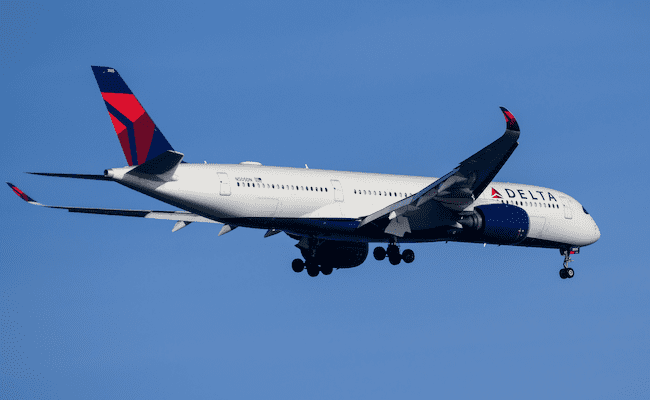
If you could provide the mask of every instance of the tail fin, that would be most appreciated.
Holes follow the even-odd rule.
[[[119,74],[115,69],[107,67],[91,66],[101,93],[129,166],[142,164],[169,150],[174,150],[133,94]]]

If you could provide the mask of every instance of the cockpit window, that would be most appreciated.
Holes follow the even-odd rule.
[[[583,207],[585,206],[582,207],[585,214],[589,214],[588,211]]]

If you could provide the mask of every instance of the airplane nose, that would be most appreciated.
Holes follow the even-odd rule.
[[[594,220],[593,225],[594,223],[594,238],[593,242],[594,242],[598,241],[601,235],[600,231],[597,225]]]

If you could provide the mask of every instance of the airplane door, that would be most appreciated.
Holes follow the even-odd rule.
[[[331,182],[333,186],[334,190],[334,195],[335,201],[339,202],[343,202],[344,201],[344,197],[342,187],[340,181],[332,179]]]
[[[229,196],[231,195],[231,191],[228,176],[226,173],[218,173],[218,178],[220,182],[220,195],[225,196]]]
[[[560,196],[560,201],[564,209],[564,215],[566,219],[572,219],[572,212],[571,207],[566,197],[562,196]]]

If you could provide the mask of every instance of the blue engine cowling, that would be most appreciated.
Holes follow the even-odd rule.
[[[481,236],[481,240],[487,243],[495,244],[510,245],[516,244],[524,240],[528,236],[530,225],[530,220],[528,214],[524,209],[517,206],[505,204],[493,204],[475,207],[475,213],[479,220],[475,226]]]
[[[326,265],[335,268],[351,268],[361,265],[367,257],[369,250],[369,243],[335,241],[329,240],[322,243],[315,251],[315,257],[319,265]],[[309,257],[309,252],[301,249],[302,254],[305,258]]]

